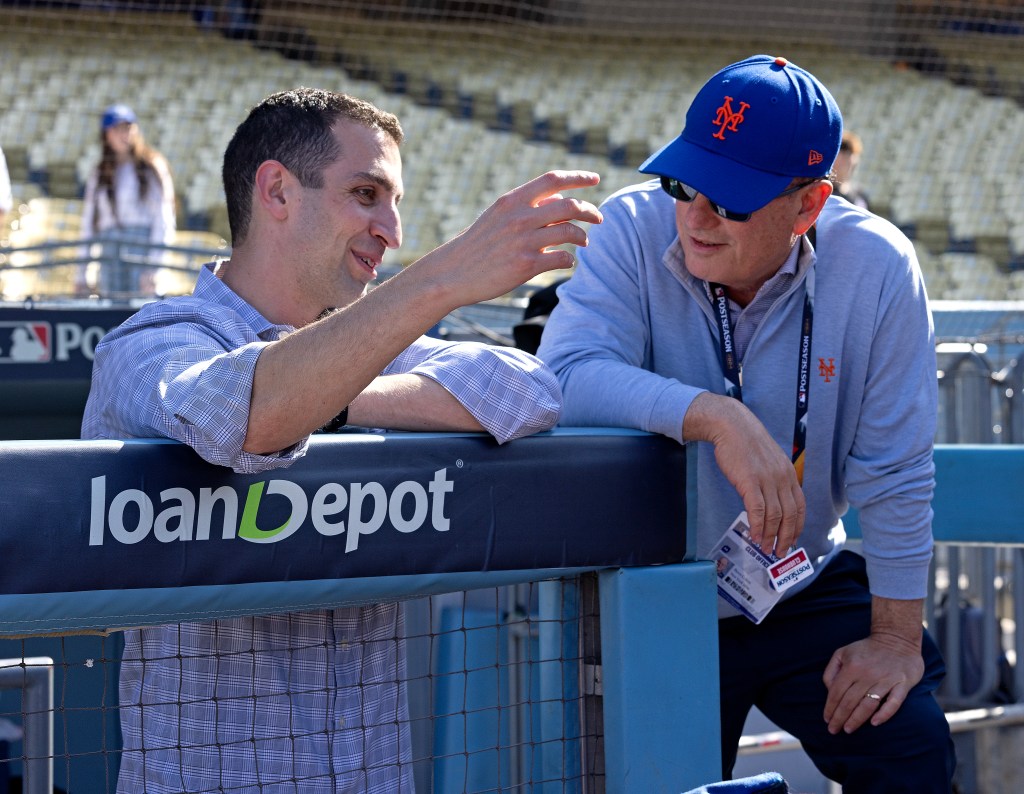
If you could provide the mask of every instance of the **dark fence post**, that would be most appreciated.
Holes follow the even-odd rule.
[[[941,443],[993,443],[992,368],[987,360],[976,351],[956,354],[940,353],[938,357],[940,398],[938,436],[937,441]]]

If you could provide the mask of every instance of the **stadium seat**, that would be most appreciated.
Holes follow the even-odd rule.
[[[224,39],[167,15],[112,15],[112,25],[135,31],[119,48],[90,33],[88,15],[69,15],[55,35],[67,39],[63,47],[37,48],[13,26],[0,27],[0,48],[12,54],[12,67],[0,73],[4,109],[0,116],[0,144],[8,153],[15,182],[49,184],[51,193],[75,197],[99,154],[94,115],[111,100],[130,101],[138,112],[147,140],[168,156],[186,222],[199,217],[226,238],[219,173],[222,152],[238,119],[267,93],[296,85],[323,85],[356,94],[398,114],[408,135],[404,150],[409,188],[404,210],[407,250],[388,255],[406,262],[441,242],[445,234],[462,228],[498,194],[546,169],[580,163],[603,174],[602,185],[580,194],[597,201],[639,178],[637,163],[681,130],[683,111],[708,74],[723,63],[762,49],[757,39],[702,37],[674,42],[671,58],[644,38],[584,32],[556,43],[538,30],[526,42],[511,32],[467,27],[457,48],[438,29],[342,14],[320,19],[312,35],[320,45],[316,62],[287,59],[271,49]],[[1010,97],[999,97],[819,43],[793,43],[794,59],[816,72],[830,86],[844,110],[846,126],[860,133],[866,146],[858,175],[875,211],[893,220],[935,254],[949,250],[986,255],[1004,270],[1024,262],[1024,196],[1018,185],[1024,168],[1024,109]],[[1006,64],[1019,66],[1022,58],[1007,51]],[[506,69],[508,53],[516,53],[516,70]],[[933,273],[930,292],[944,280]]]
[[[950,278],[951,284],[944,297],[957,300],[1005,300],[1009,287],[1007,275],[1001,271],[993,259],[982,254],[946,252],[939,256]]]
[[[1009,274],[1008,279],[1008,289],[1006,298],[1010,300],[1020,301],[1024,301],[1024,270],[1017,270]]]

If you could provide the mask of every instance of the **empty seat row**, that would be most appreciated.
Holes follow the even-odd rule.
[[[289,60],[271,52],[197,31],[169,15],[117,43],[70,24],[60,47],[39,47],[15,28],[0,26],[0,50],[12,68],[0,70],[0,145],[15,155],[15,167],[53,192],[74,197],[99,156],[98,114],[107,103],[126,100],[136,108],[146,139],[169,158],[185,219],[202,216],[219,235],[227,236],[219,171],[223,147],[248,108],[268,93],[298,85],[316,85],[356,94],[398,114],[406,131],[405,247],[388,255],[394,263],[406,263],[465,226],[500,193],[551,167],[586,167],[602,173],[602,184],[580,195],[598,202],[612,191],[642,178],[634,169],[638,161],[680,131],[684,109],[705,78],[724,62],[750,53],[749,41],[680,42],[668,53],[648,42],[583,36],[555,50],[542,41],[514,41],[464,32],[457,47],[438,29],[378,30],[346,20],[335,29],[326,23],[322,35],[343,58],[317,63]],[[881,61],[820,46],[795,45],[793,56],[831,86],[845,113],[848,126],[860,132],[866,147],[859,176],[876,208],[938,251],[953,245],[1005,266],[1024,254],[1024,196],[1017,181],[1024,170],[1024,114],[1015,103],[893,67]],[[964,286],[944,270],[935,283]]]

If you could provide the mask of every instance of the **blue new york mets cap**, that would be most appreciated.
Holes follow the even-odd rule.
[[[813,75],[782,57],[757,55],[723,68],[702,87],[687,111],[682,133],[641,164],[640,172],[674,178],[699,191],[713,201],[735,212],[752,212],[764,206],[789,186],[792,179],[827,176],[840,147],[843,117],[833,96]]]
[[[137,123],[137,118],[135,113],[129,106],[122,104],[115,104],[106,108],[103,113],[101,119],[101,130],[105,131],[110,128],[122,123]]]

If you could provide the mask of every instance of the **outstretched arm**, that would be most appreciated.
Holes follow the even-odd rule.
[[[501,196],[470,227],[349,306],[268,346],[260,355],[255,371],[245,451],[263,454],[289,447],[319,428],[350,404],[408,345],[455,308],[499,296],[543,272],[573,265],[572,253],[551,248],[567,243],[586,246],[587,233],[574,222],[600,223],[601,215],[591,203],[561,196],[563,190],[591,186],[599,182],[597,173],[575,172],[549,172]]]

